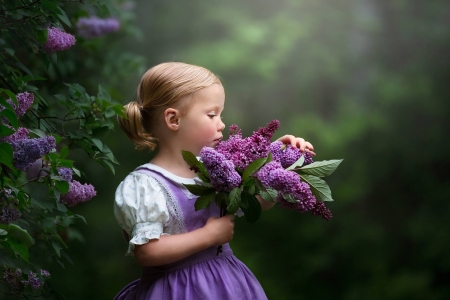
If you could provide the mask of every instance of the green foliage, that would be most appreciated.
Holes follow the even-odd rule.
[[[70,192],[71,184],[57,172],[62,168],[69,168],[77,179],[86,177],[77,165],[80,158],[77,153],[82,150],[86,156],[114,174],[117,160],[113,153],[103,140],[108,132],[114,129],[114,117],[125,116],[122,105],[110,95],[116,93],[111,87],[112,81],[100,83],[96,77],[104,71],[103,62],[111,71],[123,64],[141,61],[139,57],[132,58],[126,53],[118,54],[116,62],[108,64],[102,57],[101,48],[107,37],[88,40],[78,36],[75,46],[65,51],[51,54],[45,52],[44,45],[48,37],[46,28],[55,27],[76,35],[74,24],[79,17],[95,14],[101,17],[113,16],[121,20],[121,28],[133,32],[132,26],[127,23],[127,13],[118,9],[120,2],[102,0],[84,1],[15,1],[3,1],[0,5],[0,103],[2,107],[0,114],[0,165],[1,169],[0,206],[0,265],[5,266],[0,281],[0,296],[23,297],[36,297],[50,299],[63,297],[48,282],[38,288],[22,283],[15,286],[7,275],[23,269],[25,278],[31,278],[40,268],[49,269],[54,261],[64,267],[68,261],[72,265],[68,247],[73,235],[82,238],[73,228],[77,219],[87,222],[84,217],[71,211],[62,198]],[[16,168],[15,150],[4,138],[14,133],[20,127],[28,128],[31,138],[54,136],[57,147],[40,158],[24,172]],[[18,105],[17,94],[24,92],[33,93],[34,102],[23,117],[16,116],[15,109]],[[111,39],[108,44],[110,52],[118,51]],[[97,59],[97,65],[89,66],[90,59]],[[14,211],[15,217],[7,215],[8,210]],[[47,281],[47,277],[39,275],[40,281]],[[73,75],[89,72],[79,77]],[[71,79],[79,82],[70,83]]]

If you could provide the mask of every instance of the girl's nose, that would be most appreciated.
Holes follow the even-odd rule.
[[[220,121],[219,128],[218,129],[219,131],[223,131],[225,127],[225,125],[221,119]]]

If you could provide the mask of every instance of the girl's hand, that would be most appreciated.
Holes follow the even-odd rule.
[[[219,246],[227,243],[232,240],[234,233],[234,223],[235,215],[227,215],[219,218],[215,217],[208,218],[207,222],[203,228],[207,231],[209,236],[213,239],[213,246]]]
[[[285,135],[276,140],[280,141],[285,144],[289,144],[296,148],[300,149],[300,151],[304,152],[308,152],[312,155],[315,156],[314,148],[312,144],[306,141],[302,138],[296,137],[292,135]]]

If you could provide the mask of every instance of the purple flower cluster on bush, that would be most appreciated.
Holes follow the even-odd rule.
[[[232,161],[227,159],[224,155],[209,147],[204,147],[200,153],[200,157],[208,172],[210,176],[210,183],[216,190],[221,191],[225,191],[229,192],[234,188],[239,186],[241,182],[241,178],[238,172],[236,172],[235,167]]]
[[[59,51],[63,51],[68,49],[74,45],[76,41],[74,36],[68,33],[67,33],[56,27],[50,27],[52,28],[48,28],[48,37],[46,42],[43,47],[46,52],[50,53],[54,53]]]
[[[72,169],[63,167],[58,169],[58,175],[66,181],[68,181],[68,182],[72,180],[73,173]]]
[[[84,202],[88,201],[96,195],[96,192],[94,188],[91,184],[82,184],[75,180],[73,180],[69,182],[69,191],[61,197],[61,202],[62,202],[69,206],[73,206],[78,204]]]
[[[54,136],[46,136],[39,138],[25,138],[20,140],[9,142],[14,150],[13,157],[13,165],[17,168],[21,170],[26,170],[30,166],[38,159],[47,154],[51,151],[56,147],[56,142]]]
[[[78,34],[86,39],[99,37],[118,30],[120,27],[120,22],[114,18],[110,18],[102,19],[96,16],[89,17],[83,17],[79,18],[76,25]]]
[[[14,111],[18,117],[23,116],[25,113],[30,107],[34,101],[34,94],[27,92],[22,92],[24,93],[19,93],[16,95],[17,105],[16,107],[15,103],[10,99],[6,101],[11,105],[14,110]]]
[[[3,280],[9,284],[11,286],[12,290],[19,290],[22,276],[22,271],[20,268],[14,269],[6,266],[3,272]]]
[[[279,127],[279,120],[273,120],[265,127],[260,128],[249,137],[242,139],[241,131],[237,125],[230,125],[230,136],[228,140],[220,142],[217,146],[216,150],[234,163],[238,170],[242,171],[246,169],[250,163],[259,158],[266,157],[270,150],[271,139],[274,133]]]
[[[20,211],[14,208],[8,207],[10,206],[6,206],[2,208],[0,216],[0,223],[5,224],[9,224],[16,221],[20,218],[21,214]]]
[[[16,291],[20,289],[20,283],[22,283],[25,288],[29,286],[35,291],[44,285],[44,283],[41,279],[37,277],[39,275],[31,271],[27,274],[27,280],[25,280],[22,270],[18,268],[5,267],[3,273],[3,280],[11,286],[12,290]],[[50,273],[47,270],[40,269],[40,275],[44,278],[50,277]]]

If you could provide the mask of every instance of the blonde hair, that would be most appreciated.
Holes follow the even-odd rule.
[[[158,121],[158,117],[166,108],[175,107],[181,109],[187,109],[190,103],[190,99],[186,98],[182,101],[179,101],[184,97],[192,94],[199,90],[215,84],[221,84],[220,79],[210,71],[202,67],[178,62],[170,62],[157,65],[149,69],[142,77],[137,89],[137,99],[124,106],[127,118],[117,117],[121,128],[133,142],[138,150],[149,148],[153,151],[157,144],[157,138],[151,135]]]

